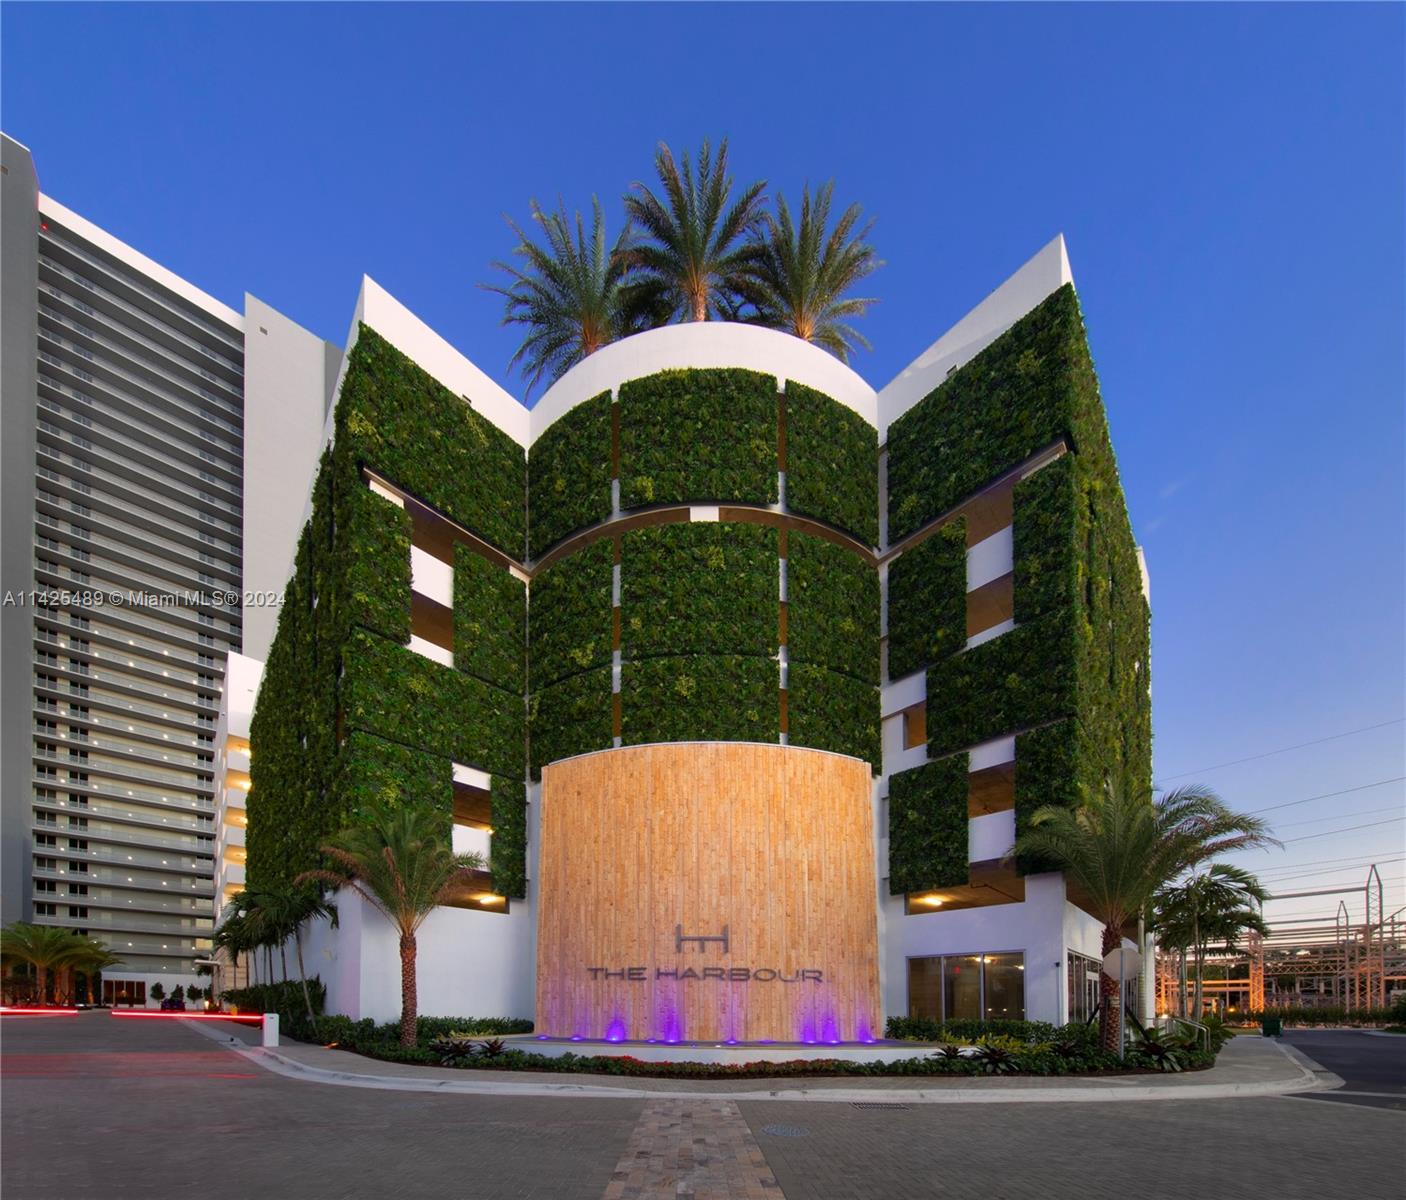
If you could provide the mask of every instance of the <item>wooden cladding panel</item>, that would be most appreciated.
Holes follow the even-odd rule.
[[[865,762],[801,748],[739,743],[628,746],[546,766],[542,786],[536,1027],[545,1035],[627,1039],[824,1041],[874,1038],[881,1032],[870,773]],[[728,942],[675,943],[678,925],[686,938],[728,936]]]

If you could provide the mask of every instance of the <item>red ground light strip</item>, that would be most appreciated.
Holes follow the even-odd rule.
[[[112,1009],[110,1015],[119,1018],[141,1018],[230,1021],[254,1024],[262,1024],[263,1020],[262,1014],[237,1014],[126,1009],[126,1010]]]
[[[75,1016],[79,1011],[75,1008],[29,1007],[5,1006],[0,1006],[0,1015],[31,1016]]]

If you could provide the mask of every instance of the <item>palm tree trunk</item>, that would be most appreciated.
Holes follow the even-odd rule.
[[[310,1000],[310,994],[307,983],[301,946],[300,925],[295,925],[293,932],[295,943],[297,964],[309,1022],[315,1026],[315,1020]]]
[[[1183,1019],[1188,1017],[1187,965],[1186,947],[1182,946],[1179,951],[1179,1014]]]
[[[1100,970],[1099,980],[1101,997],[1100,1012],[1100,1044],[1103,1052],[1117,1054],[1119,1046],[1121,995],[1118,981]],[[1102,935],[1102,947],[1104,956],[1121,945],[1121,930],[1111,925],[1105,925]]]
[[[416,938],[412,935],[400,937],[400,948],[402,983],[402,1004],[400,1044],[406,1047],[415,1047],[417,1039]]]
[[[279,951],[281,964],[282,978],[282,982],[287,982],[288,977],[286,955],[286,939],[279,942]]]
[[[1206,950],[1205,944],[1198,942],[1195,951],[1195,1008],[1198,1021],[1201,1015],[1203,1004],[1204,961]]]
[[[1202,1013],[1201,941],[1199,927],[1199,908],[1193,905],[1192,920],[1192,945],[1195,967],[1194,1005],[1192,1019],[1200,1021]]]
[[[37,979],[36,983],[37,1003],[42,1007],[47,1001],[47,969],[46,965],[35,963]]]

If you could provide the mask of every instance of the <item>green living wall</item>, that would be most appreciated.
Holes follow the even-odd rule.
[[[736,522],[703,522],[662,525],[626,532],[621,542],[621,656],[628,660],[664,655],[719,654],[770,656],[777,652],[779,609],[778,534],[771,526]]]
[[[1141,588],[1141,573],[1078,306],[1072,289],[1063,287],[896,423],[890,439],[890,519],[894,541],[959,504],[973,492],[1061,438],[1071,450],[1014,486],[1014,629],[971,649],[958,651],[958,588],[965,604],[965,575],[958,570],[958,535],[939,541],[950,525],[895,560],[890,572],[890,677],[926,662],[928,755],[966,765],[965,749],[993,738],[1016,734],[1016,792],[1018,830],[1041,803],[1072,804],[1106,784],[1146,795],[1151,786],[1148,610]],[[898,858],[912,862],[918,852],[899,844]],[[910,890],[897,875],[890,880],[894,891]]]
[[[968,773],[966,757],[960,754],[891,775],[889,785],[890,892],[896,895],[967,884],[968,880]]]
[[[524,552],[525,466],[522,449],[364,325],[349,356],[334,421],[336,436],[314,482],[312,516],[303,531],[253,717],[248,882],[251,888],[277,887],[320,862],[319,847],[343,826],[380,804],[415,804],[432,808],[451,820],[453,762],[478,767],[503,780],[522,781],[525,767],[526,710],[522,690],[522,588],[503,568],[461,559],[456,564],[456,671],[403,648],[410,634],[410,519],[401,508],[368,490],[362,471],[375,472],[517,558]],[[493,842],[494,885],[520,889],[525,866],[512,815],[504,812],[504,837]],[[500,808],[514,801],[499,785],[494,798]]]
[[[526,459],[520,445],[472,409],[472,399],[456,396],[369,327],[361,325],[337,403],[335,452],[339,460],[374,470],[518,560],[525,556]]]
[[[775,377],[740,369],[669,370],[622,384],[618,392],[621,508],[664,504],[738,502],[769,504],[777,501],[778,448],[778,395]]]
[[[1106,442],[1106,428],[1074,289],[1068,284],[1051,295],[890,426],[888,437],[888,539],[892,546],[1062,436],[1088,434]]]
[[[531,445],[528,462],[530,556],[535,559],[570,533],[609,518],[611,511],[611,484],[613,473],[611,397],[609,391],[575,406],[552,423]]]
[[[779,667],[771,658],[742,655],[687,655],[625,661],[622,668],[622,740],[625,745],[665,742],[732,740],[777,743],[779,736]]]
[[[878,446],[876,429],[857,413],[819,391],[788,380],[785,393],[786,477],[786,504],[792,512],[821,520],[848,532],[871,547],[878,543]]]
[[[949,522],[890,562],[888,570],[888,676],[893,681],[963,650],[966,640],[966,522],[960,518]]]
[[[607,537],[559,561],[537,575],[532,582],[529,621],[531,636],[531,686],[534,693],[568,676],[612,662],[613,620],[612,610],[614,543]]]

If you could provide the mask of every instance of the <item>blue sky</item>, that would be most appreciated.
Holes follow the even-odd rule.
[[[653,145],[730,136],[736,174],[795,195],[803,181],[835,178],[837,197],[878,217],[873,239],[888,264],[875,279],[859,371],[880,386],[1055,233],[1066,233],[1137,534],[1146,547],[1153,583],[1156,764],[1159,780],[1203,779],[1248,811],[1403,776],[1403,327],[1403,12],[1402,6],[640,6],[37,5],[9,2],[3,8],[2,126],[33,149],[44,190],[236,308],[247,289],[326,338],[344,338],[361,273],[371,274],[491,374],[521,394],[504,369],[517,340],[498,325],[498,299],[475,287],[512,245],[501,214],[525,217],[529,197],[584,207],[598,193],[618,224],[620,191],[648,173]],[[1390,882],[1388,911],[1404,902],[1400,781],[1278,810],[1285,851],[1251,858],[1286,890],[1355,882],[1373,856]],[[1383,727],[1227,768],[1219,764],[1370,726]],[[1331,912],[1336,898],[1281,902],[1277,912]]]

